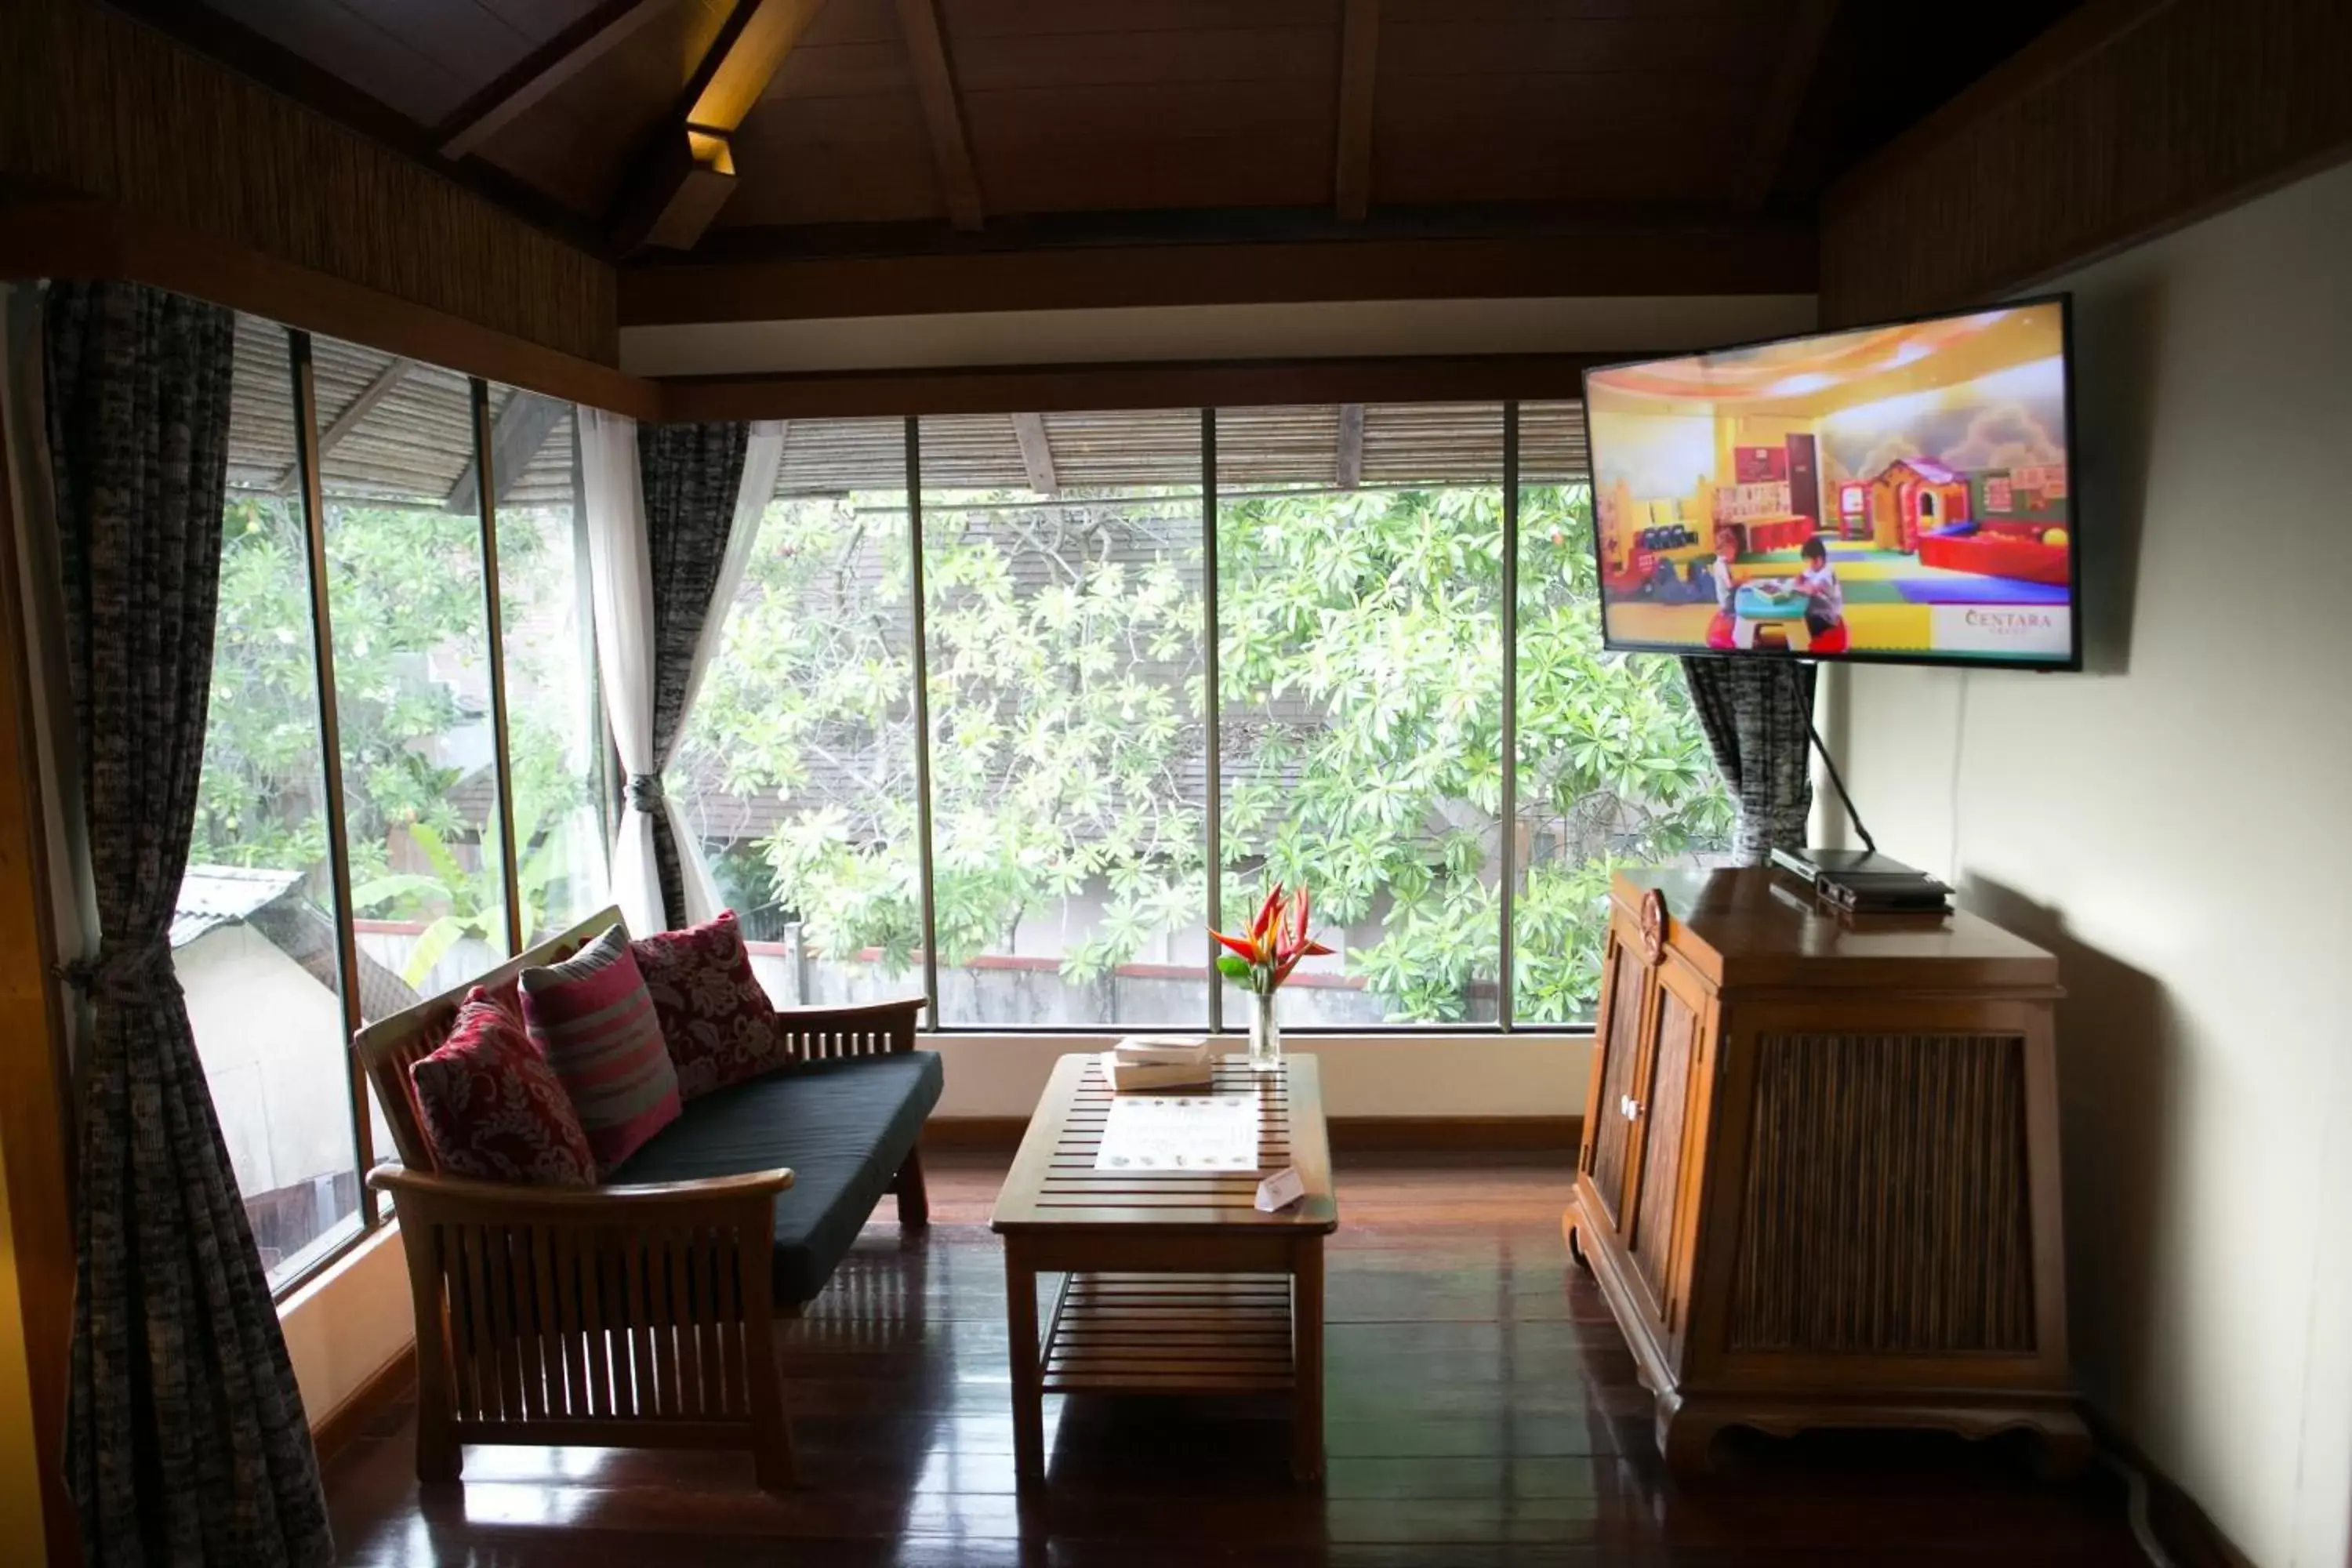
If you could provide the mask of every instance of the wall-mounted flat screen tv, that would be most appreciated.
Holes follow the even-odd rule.
[[[2079,668],[2079,573],[2072,468],[2068,301],[2058,296],[1964,313],[1590,370],[1584,378],[1605,643],[1612,648],[1683,653]]]

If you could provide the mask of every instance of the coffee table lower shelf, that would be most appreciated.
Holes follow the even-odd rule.
[[[1290,1394],[1297,1387],[1292,1279],[1286,1274],[1233,1274],[1108,1272],[1065,1274],[1045,1335],[1041,1392],[1050,1394]]]

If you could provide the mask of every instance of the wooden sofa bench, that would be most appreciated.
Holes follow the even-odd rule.
[[[817,1295],[885,1191],[896,1194],[902,1226],[928,1221],[918,1138],[942,1081],[937,1056],[913,1049],[919,998],[845,1008],[779,1009],[794,1068],[701,1096],[596,1188],[553,1188],[478,1181],[437,1174],[418,1123],[408,1068],[440,1045],[471,986],[507,987],[523,968],[565,958],[620,919],[609,910],[466,984],[360,1030],[352,1046],[373,1084],[404,1166],[379,1166],[368,1179],[394,1204],[414,1289],[418,1371],[417,1473],[423,1481],[457,1479],[466,1443],[748,1448],[761,1488],[789,1485],[793,1463],[775,1352],[774,1318]]]

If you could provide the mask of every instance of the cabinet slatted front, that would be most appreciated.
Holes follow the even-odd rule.
[[[1655,1399],[1658,1445],[1675,1468],[1703,1468],[1715,1433],[1735,1424],[1782,1434],[1817,1426],[1930,1426],[1978,1436],[2020,1426],[2042,1433],[2050,1468],[2068,1470],[2088,1460],[2088,1439],[2069,1390],[2065,1341],[2053,1007],[2061,994],[2054,958],[1973,915],[1848,918],[1822,909],[1790,878],[1753,869],[1626,873],[1616,879],[1576,1190],[1563,1224],[1572,1254],[1593,1270]]]

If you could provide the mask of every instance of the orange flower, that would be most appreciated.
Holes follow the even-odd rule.
[[[1270,992],[1285,982],[1304,957],[1329,955],[1334,950],[1312,940],[1308,933],[1311,904],[1307,889],[1299,887],[1286,900],[1283,885],[1276,883],[1266,898],[1244,937],[1234,937],[1211,929],[1210,935],[1226,951],[1218,960],[1219,972],[1260,992]]]

